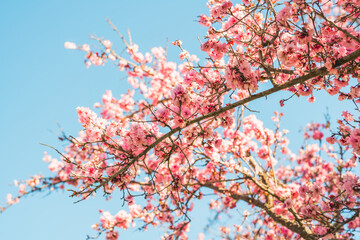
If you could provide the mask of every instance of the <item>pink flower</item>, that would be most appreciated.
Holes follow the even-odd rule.
[[[215,18],[219,17],[222,13],[221,5],[215,5],[210,9],[210,13],[213,18]]]
[[[56,159],[52,159],[51,162],[48,167],[49,167],[49,170],[53,172],[57,172],[58,171],[64,167],[64,162],[60,161],[59,161]]]
[[[165,108],[160,108],[162,109],[158,109],[156,112],[156,116],[159,120],[160,121],[164,123],[167,123],[169,120],[170,113],[169,109]]]
[[[355,192],[353,188],[359,184],[359,177],[354,174],[350,172],[346,172],[346,173],[343,178],[343,182],[341,186],[340,184],[340,189],[343,190],[345,190],[347,194],[351,195],[355,194]]]
[[[103,214],[100,218],[100,222],[101,222],[103,228],[106,229],[110,229],[114,224],[114,217],[109,213],[111,212],[105,211],[107,212],[103,212]]]
[[[112,230],[108,232],[106,232],[106,240],[117,240],[119,236],[119,233],[116,231]]]
[[[216,139],[215,142],[215,147],[219,149],[221,146],[223,140],[221,139]]]
[[[227,79],[229,87],[233,89],[237,89],[238,88],[244,90],[255,92],[258,88],[259,72],[255,71],[253,71],[249,62],[245,60],[239,60],[235,58],[232,58],[228,63],[226,66],[225,73],[225,78]]]
[[[112,45],[111,41],[107,40],[104,40],[103,43],[104,47],[108,49],[110,49]]]
[[[133,205],[134,203],[134,198],[133,197],[129,195],[129,196],[126,197],[125,200],[128,204],[129,205]]]
[[[172,45],[179,46],[179,48],[182,44],[182,41],[181,40],[177,40],[171,43],[174,44]]]
[[[257,153],[260,158],[263,159],[267,159],[269,158],[269,154],[268,147],[266,146],[264,146],[260,148]]]
[[[325,63],[325,66],[328,71],[331,71],[333,67],[333,64],[331,60],[327,59]]]
[[[130,222],[131,224],[132,219],[131,215],[126,212],[127,211],[121,210],[114,216],[115,218],[115,222],[116,226],[121,228],[126,229],[130,227]]]
[[[312,96],[308,98],[308,101],[312,103],[316,101],[314,100],[317,99],[313,96]]]
[[[132,218],[137,218],[141,217],[142,213],[141,212],[141,207],[139,205],[133,204],[129,206],[129,213],[131,214]]]
[[[337,140],[333,137],[327,137],[326,140],[329,144],[334,144],[336,141]]]
[[[51,156],[46,153],[48,152],[44,152],[44,154],[43,161],[45,162],[49,162],[53,159],[52,158]]]
[[[276,17],[276,20],[280,22],[284,22],[286,21],[290,18],[291,14],[291,6],[289,2],[284,2],[285,7],[281,10],[278,13]]]
[[[341,116],[346,120],[344,121],[350,122],[354,120],[354,118],[352,114],[351,114],[347,111],[343,111]]]
[[[197,240],[204,240],[205,238],[205,237],[204,233],[199,233],[198,236]]]
[[[213,42],[211,41],[206,41],[205,43],[201,44],[201,48],[200,48],[202,51],[209,52],[211,49],[213,45]]]
[[[9,205],[11,205],[13,203],[12,194],[8,193],[6,197],[6,200]]]
[[[182,107],[181,112],[182,116],[186,119],[188,119],[192,114],[191,110],[187,107]]]
[[[77,45],[75,43],[71,42],[65,42],[64,45],[65,48],[68,49],[77,49]]]
[[[311,217],[317,214],[318,210],[318,207],[314,205],[304,205],[300,210],[300,212],[301,214],[306,216]]]
[[[182,60],[183,60],[190,55],[189,54],[188,52],[184,50],[185,51],[183,51],[179,54],[179,58]]]
[[[324,135],[321,131],[317,130],[315,130],[312,137],[313,137],[314,140],[321,140],[322,139]]]
[[[177,85],[172,89],[171,94],[172,97],[176,106],[179,106],[185,104],[189,101],[189,99],[188,95],[186,91],[182,85]]]
[[[24,194],[26,191],[26,185],[24,184],[20,184],[19,187],[19,194]]]
[[[327,231],[328,230],[324,227],[320,226],[316,226],[313,230],[315,234],[322,235],[324,235]]]
[[[320,186],[316,184],[314,184],[311,189],[312,195],[314,197],[318,197],[322,194],[322,190]]]
[[[81,50],[86,51],[84,52],[89,52],[90,50],[90,46],[88,44],[84,44],[81,46]]]
[[[301,185],[299,189],[299,195],[303,198],[305,198],[309,191],[309,188],[305,185]]]
[[[347,138],[354,151],[356,154],[360,154],[360,129],[354,129],[351,133],[349,138]]]
[[[200,16],[198,22],[202,25],[206,27],[210,27],[211,26],[211,22],[209,17],[203,14],[201,15]]]
[[[233,6],[232,2],[228,0],[227,0],[223,2],[221,6],[223,14],[224,13],[226,13],[230,7],[231,8]]]
[[[285,200],[284,204],[284,208],[287,208],[288,209],[293,207],[293,203],[291,199],[292,198],[289,198]]]
[[[195,82],[201,86],[202,88],[204,85],[204,81],[202,76],[195,71],[191,70],[193,71],[188,72],[185,77],[184,79],[184,83],[189,86],[190,86]]]

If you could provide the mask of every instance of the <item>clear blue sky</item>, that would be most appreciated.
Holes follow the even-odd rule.
[[[0,28],[1,32],[0,45],[1,52],[0,65],[0,100],[1,104],[0,133],[0,203],[4,203],[7,192],[15,193],[14,188],[8,185],[15,179],[25,179],[31,175],[41,173],[49,175],[47,164],[42,161],[44,150],[57,157],[57,153],[39,144],[44,143],[63,149],[54,133],[58,132],[57,121],[68,134],[75,135],[81,127],[78,122],[75,110],[77,106],[91,106],[101,100],[102,93],[109,89],[117,96],[126,92],[128,87],[124,73],[119,72],[112,66],[84,68],[83,53],[64,49],[63,45],[66,40],[78,43],[95,43],[88,40],[88,35],[92,34],[112,40],[118,49],[122,49],[121,42],[106,22],[108,16],[124,34],[129,27],[133,38],[142,51],[148,51],[154,46],[165,46],[167,38],[171,42],[180,38],[189,52],[201,55],[197,36],[203,36],[206,29],[196,23],[197,16],[207,11],[205,1],[175,0],[150,1],[146,0],[128,1],[87,1],[83,0],[71,1],[66,0],[62,1],[50,0],[46,1],[0,1]],[[76,204],[68,196],[67,192],[56,192],[48,196],[42,193],[21,200],[21,203],[10,208],[0,216],[0,239],[13,240],[23,239],[36,240],[85,239],[87,234],[95,234],[90,225],[99,221],[98,209],[109,210],[114,214],[121,209],[121,202],[114,200],[106,202],[100,197]],[[292,150],[301,144],[301,137],[298,130],[311,120],[322,121],[327,106],[334,120],[342,107],[353,108],[350,104],[336,103],[335,99],[316,94],[318,101],[311,105],[304,100],[293,99],[286,103],[284,108],[280,109],[278,101],[289,94],[281,93],[266,100],[259,100],[250,106],[254,109],[260,111],[259,117],[263,117],[268,127],[272,127],[270,117],[275,110],[281,110],[285,113],[283,126],[291,131]],[[197,234],[206,224],[206,204],[198,205],[193,224],[195,229],[189,239],[194,239]],[[158,231],[139,232],[131,229],[127,232],[121,232],[120,239],[158,239],[162,234]],[[169,60],[178,61],[178,49],[169,45]]]

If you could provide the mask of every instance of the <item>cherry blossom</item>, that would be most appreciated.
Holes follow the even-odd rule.
[[[163,48],[157,47],[144,54],[139,46],[122,38],[127,56],[116,52],[115,42],[94,37],[99,51],[92,51],[88,44],[65,43],[65,48],[84,51],[86,67],[113,63],[126,74],[131,88],[124,95],[116,96],[109,90],[105,92],[100,102],[93,105],[98,111],[85,107],[77,107],[78,120],[83,128],[75,138],[62,132],[59,139],[67,144],[65,148],[57,151],[57,158],[44,153],[44,159],[53,175],[49,177],[35,175],[26,180],[16,181],[17,195],[8,194],[2,212],[25,196],[42,190],[69,189],[80,202],[99,193],[109,200],[115,191],[120,191],[123,206],[116,214],[100,209],[100,220],[91,227],[108,240],[120,239],[118,231],[138,226],[145,230],[150,227],[165,229],[162,239],[187,239],[192,225],[191,214],[198,200],[208,205],[209,210],[231,222],[218,221],[215,228],[220,239],[355,239],[360,226],[360,184],[357,165],[360,159],[360,125],[358,104],[360,100],[360,33],[357,20],[360,13],[360,1],[248,1],[208,0],[209,13],[200,15],[198,22],[208,29],[199,46],[207,56],[203,61],[184,49],[180,40],[173,41],[173,47],[180,49],[181,64],[169,61]],[[303,145],[297,152],[289,148],[288,130],[281,128],[284,114],[275,111],[272,119],[274,126],[266,126],[248,106],[252,101],[272,95],[279,100],[280,106],[297,106],[289,100],[295,97],[308,99],[310,103],[322,98],[323,93],[337,100],[354,102],[355,110],[343,111],[336,122],[314,123],[304,124]],[[279,95],[280,90],[289,97],[281,99]],[[206,233],[199,233],[198,239],[207,238]],[[243,203],[247,205],[246,212],[239,210]],[[234,217],[241,217],[243,222],[233,221]]]

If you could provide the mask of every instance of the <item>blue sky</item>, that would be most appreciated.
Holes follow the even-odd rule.
[[[118,71],[111,65],[86,69],[83,63],[84,56],[82,52],[63,49],[64,41],[95,44],[87,38],[90,33],[112,40],[118,49],[122,49],[121,41],[106,22],[107,17],[124,33],[130,28],[132,34],[133,42],[137,43],[142,51],[148,51],[155,46],[165,46],[168,38],[170,43],[177,39],[181,39],[185,49],[192,53],[202,56],[197,38],[203,36],[206,29],[195,22],[198,16],[207,11],[204,1],[176,0],[148,1],[144,0],[130,1],[84,1],[59,1],[49,0],[47,1],[0,1],[0,28],[2,35],[0,42],[2,56],[0,60],[0,101],[2,106],[0,122],[0,164],[0,203],[4,203],[7,192],[14,192],[14,188],[8,185],[15,179],[25,179],[34,174],[50,175],[46,164],[42,160],[44,150],[56,157],[57,153],[39,144],[45,143],[60,149],[64,147],[57,139],[57,121],[67,133],[74,136],[81,127],[78,122],[75,110],[77,106],[91,106],[101,100],[102,93],[109,89],[117,96],[126,92],[128,87],[124,73]],[[121,209],[121,202],[114,200],[106,203],[100,196],[74,205],[75,199],[68,198],[69,192],[56,192],[48,196],[44,192],[21,200],[21,203],[10,208],[0,216],[0,239],[15,240],[19,239],[38,240],[85,239],[87,234],[95,234],[90,226],[99,220],[98,209],[109,210],[114,214]],[[278,102],[289,94],[280,93],[269,97],[267,101],[261,99],[251,105],[252,109],[260,111],[259,118],[263,118],[268,127],[272,127],[270,117],[275,110],[282,110],[285,114],[283,126],[291,131],[290,137],[294,151],[301,143],[301,136],[298,130],[310,121],[323,121],[327,106],[333,119],[339,116],[342,108],[354,108],[348,103],[337,103],[336,99],[316,93],[317,100],[314,104],[307,103],[306,99],[292,99],[281,109]],[[206,204],[198,205],[193,223],[195,230],[190,236],[192,240],[206,224]],[[127,232],[121,232],[121,239],[142,239],[146,237],[150,239],[158,239],[161,234],[158,230],[139,232],[132,229]],[[179,50],[169,44],[169,60],[178,61]]]

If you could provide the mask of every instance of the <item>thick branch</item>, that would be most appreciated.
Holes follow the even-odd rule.
[[[228,105],[218,110],[189,121],[186,126],[188,126],[201,121],[205,119],[219,115],[219,114],[237,107],[245,104],[254,100],[267,96],[271,94],[295,85],[301,83],[303,83],[315,77],[322,76],[328,74],[328,70],[324,67],[316,69],[307,74],[300,77],[296,78],[281,85],[276,86],[262,92],[253,95],[249,97],[234,103]],[[341,66],[349,62],[354,60],[360,56],[360,48],[352,53],[346,56],[335,61],[334,68]]]
[[[303,238],[309,240],[313,240],[318,239],[317,235],[315,234],[309,229],[300,225],[300,224],[294,221],[292,221],[282,216],[277,214],[268,206],[264,203],[259,200],[255,199],[252,198],[247,195],[242,195],[231,193],[230,194],[228,190],[217,187],[212,185],[212,184],[207,183],[203,185],[201,186],[203,186],[211,189],[217,192],[230,196],[234,199],[236,200],[240,200],[244,201],[249,204],[253,205],[262,209],[276,222],[282,225],[292,231],[298,234]]]

